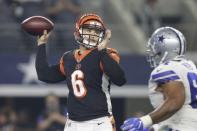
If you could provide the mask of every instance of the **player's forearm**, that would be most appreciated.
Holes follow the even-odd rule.
[[[50,66],[48,64],[46,54],[45,44],[41,44],[43,45],[38,46],[38,50],[36,58],[36,69],[38,77],[39,80],[50,83],[53,83],[61,81],[65,79],[65,77],[61,74],[59,70],[59,66],[58,65]]]
[[[184,105],[185,99],[185,95],[184,84],[183,86],[182,82],[171,82],[173,81],[166,83],[162,85],[157,88],[159,90],[163,93],[165,100],[163,104],[150,114],[154,123],[157,123],[167,119],[170,117],[180,109]]]
[[[46,46],[47,45],[43,44],[38,46],[38,51],[37,52],[35,64],[36,64],[36,69],[42,69],[43,67],[43,69],[47,67],[48,67],[47,59],[46,54],[46,48],[45,50]]]
[[[153,123],[158,123],[167,119],[170,117],[180,109],[180,107],[178,107],[176,101],[174,100],[165,100],[165,101],[160,107],[156,109],[152,112],[149,114],[151,116]]]
[[[101,57],[101,61],[103,65],[104,72],[109,76],[111,81],[115,84],[119,86],[120,86],[126,83],[126,80],[124,72],[121,68],[119,64],[113,59],[110,57],[108,53],[104,50],[103,49]]]

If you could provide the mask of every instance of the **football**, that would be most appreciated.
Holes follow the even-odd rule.
[[[21,24],[23,30],[29,34],[35,36],[40,36],[42,35],[44,30],[48,30],[46,31],[49,32],[54,28],[54,23],[52,21],[45,17],[41,16],[34,16],[30,17],[24,20]]]

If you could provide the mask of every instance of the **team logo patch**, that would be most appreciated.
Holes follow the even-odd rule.
[[[81,64],[78,63],[75,68],[77,70],[79,70],[81,68]]]

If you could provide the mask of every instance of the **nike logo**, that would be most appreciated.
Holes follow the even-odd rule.
[[[97,125],[100,125],[104,123],[105,122],[99,122],[101,123],[97,123]]]

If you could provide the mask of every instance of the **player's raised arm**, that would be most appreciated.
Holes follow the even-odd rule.
[[[120,67],[119,62],[120,58],[116,50],[109,48],[106,47],[108,46],[111,36],[111,31],[108,29],[106,32],[106,36],[102,43],[98,46],[98,49],[101,53],[101,63],[104,71],[109,77],[111,81],[115,84],[119,86],[121,86],[126,83],[126,80],[124,72],[122,68]]]
[[[47,61],[46,50],[46,44],[48,41],[49,35],[46,30],[45,32],[44,30],[44,34],[40,37],[39,36],[37,41],[38,45],[38,49],[36,59],[36,69],[39,81],[40,80],[46,82],[53,83],[65,80],[65,75],[62,74],[60,69],[61,65],[59,64],[50,66]]]

